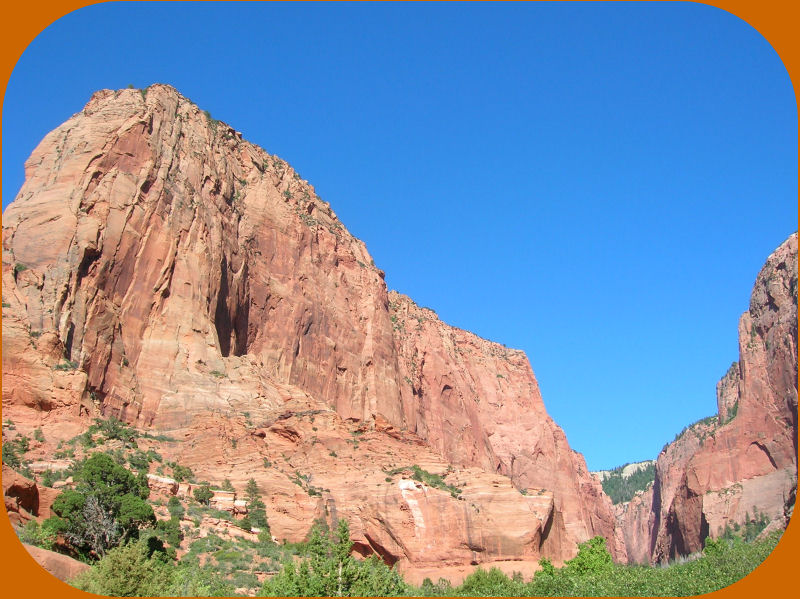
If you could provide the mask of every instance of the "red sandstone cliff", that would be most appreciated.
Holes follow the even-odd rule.
[[[718,416],[688,428],[680,438],[666,446],[658,457],[653,487],[618,509],[618,517],[630,560],[640,562],[657,562],[700,550],[707,536],[716,537],[729,524],[742,524],[757,511],[780,525],[787,522],[794,505],[797,481],[797,236],[796,232],[770,256],[756,279],[749,307],[739,321],[739,361],[733,365],[717,385]]]
[[[609,501],[545,410],[526,356],[446,325],[401,295],[389,294],[363,243],[349,234],[329,207],[289,165],[250,143],[167,86],[155,85],[146,90],[98,91],[83,110],[45,138],[26,163],[26,183],[3,215],[3,328],[3,411],[23,432],[41,426],[48,441],[70,438],[100,414],[168,432],[179,440],[160,448],[166,457],[191,466],[200,477],[242,484],[253,476],[264,490],[272,531],[278,539],[300,540],[316,517],[347,516],[360,552],[375,552],[410,571],[475,563],[535,562],[542,554],[558,560],[573,556],[577,544],[599,533],[607,537],[615,557],[625,558]],[[442,474],[462,491],[458,497],[385,471],[414,464]]]

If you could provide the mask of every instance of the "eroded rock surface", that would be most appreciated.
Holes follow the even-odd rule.
[[[70,581],[80,574],[89,570],[90,566],[66,555],[31,545],[23,544],[24,548],[35,560],[40,565],[48,572],[60,580],[66,582]]]
[[[177,440],[159,447],[166,457],[192,467],[202,480],[231,480],[239,491],[252,476],[262,488],[273,534],[279,539],[302,540],[316,518],[348,517],[360,553],[375,552],[409,572],[445,564],[458,568],[478,563],[534,562],[544,555],[558,562],[574,555],[577,543],[604,534],[616,558],[626,557],[610,503],[546,411],[526,356],[449,326],[398,294],[390,294],[362,242],[350,235],[325,201],[285,162],[244,140],[240,133],[215,120],[169,86],[155,85],[145,90],[98,91],[82,111],[47,136],[26,163],[26,183],[3,215],[3,413],[24,433],[40,427],[50,447],[83,431],[95,416],[115,416],[137,426],[167,433]],[[461,494],[413,481],[409,472],[388,473],[416,464],[458,488]]]
[[[654,486],[618,510],[619,521],[631,560],[658,562],[699,551],[706,536],[716,537],[729,525],[740,525],[762,513],[769,521],[786,525],[794,505],[797,481],[797,236],[796,232],[770,256],[756,279],[749,308],[739,320],[739,361],[733,364],[717,385],[718,415],[689,427],[679,439],[667,445],[658,457]]]

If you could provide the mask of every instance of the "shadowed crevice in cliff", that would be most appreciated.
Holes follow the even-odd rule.
[[[761,443],[756,441],[751,444],[751,447],[755,447],[756,449],[761,451],[768,460],[771,465],[773,469],[777,469],[778,467],[769,450],[765,445]]]
[[[368,533],[364,534],[368,544],[356,542],[353,545],[352,550],[365,558],[373,554],[378,556],[387,566],[392,567],[397,563],[398,557],[381,544],[378,540]]]
[[[700,534],[700,539],[704,542],[707,537],[708,539],[709,533],[709,524],[707,519],[705,513],[701,513]]]
[[[555,512],[555,510],[550,510],[548,517],[542,529],[541,535],[539,541],[539,549],[541,552],[545,544],[548,540],[553,527]]]
[[[248,349],[249,305],[246,292],[244,298],[240,298],[236,288],[232,291],[232,281],[236,285],[235,277],[230,273],[227,258],[223,255],[220,270],[220,284],[214,316],[214,324],[219,342],[219,348],[223,357],[247,355]],[[247,266],[246,262],[243,266],[243,275],[240,280],[247,282]]]

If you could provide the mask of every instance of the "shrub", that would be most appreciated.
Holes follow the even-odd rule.
[[[194,498],[200,503],[204,505],[208,505],[213,494],[208,484],[204,484],[194,489],[193,494]]]
[[[212,569],[208,567],[200,567],[195,561],[189,561],[178,566],[172,574],[165,596],[198,597],[226,597],[234,595],[234,586]]]
[[[173,478],[178,482],[182,482],[186,480],[191,480],[194,476],[192,470],[188,467],[182,466],[174,462],[172,465],[173,474]]]
[[[141,450],[136,450],[133,454],[129,455],[127,459],[129,464],[133,469],[137,470],[146,471],[149,469],[150,459],[149,455]]]
[[[114,417],[105,420],[101,419],[95,419],[94,424],[90,429],[91,432],[98,432],[104,436],[106,440],[119,440],[125,443],[131,442],[139,436],[139,433],[128,424]]]
[[[65,360],[53,367],[54,370],[59,371],[66,371],[78,369],[78,365],[75,361]]]
[[[171,516],[180,519],[185,515],[185,509],[183,505],[177,497],[173,496],[168,500],[167,508]]]
[[[48,469],[43,472],[41,478],[41,484],[46,487],[52,487],[56,479],[56,475],[52,470]]]
[[[412,470],[412,479],[426,484],[431,487],[440,489],[449,492],[452,497],[456,498],[463,492],[457,487],[447,484],[444,480],[442,476],[428,472],[415,464],[409,467],[399,467],[386,472],[390,477],[399,473],[405,470]]]
[[[397,572],[389,568],[375,556],[363,561],[359,561],[349,555],[352,544],[349,537],[349,528],[345,520],[340,520],[336,531],[323,533],[318,525],[314,527],[308,545],[308,558],[300,562],[296,569],[294,562],[288,562],[279,573],[271,579],[266,580],[259,593],[260,596],[392,596],[407,594],[408,587]]]
[[[18,536],[22,542],[49,550],[53,550],[57,539],[59,525],[51,518],[40,524],[35,520],[30,520],[25,526],[18,530]]]
[[[162,547],[158,550],[157,539],[130,543],[111,550],[90,570],[72,580],[71,584],[77,588],[95,594],[115,596],[164,596],[168,594],[170,586],[173,582],[174,568],[168,561]]]
[[[21,461],[16,446],[11,442],[4,442],[2,445],[2,462],[13,469],[19,469],[21,465]]]

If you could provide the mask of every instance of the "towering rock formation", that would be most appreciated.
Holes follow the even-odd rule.
[[[733,364],[717,385],[718,414],[687,428],[681,436],[664,448],[658,458],[654,486],[619,510],[619,518],[630,560],[640,562],[658,562],[700,550],[707,536],[716,537],[729,525],[739,525],[763,513],[775,525],[785,525],[794,506],[797,481],[797,236],[796,232],[770,256],[756,279],[749,308],[739,320],[739,361]]]
[[[602,533],[618,560],[626,557],[609,501],[545,410],[526,356],[441,323],[432,313],[389,291],[362,242],[350,235],[329,207],[289,165],[250,143],[167,86],[157,84],[145,90],[98,91],[83,110],[45,138],[26,164],[26,183],[3,217],[3,412],[22,428],[44,427],[48,441],[69,438],[100,414],[170,433],[176,440],[161,449],[205,478],[243,483],[252,475],[264,490],[273,532],[278,539],[300,540],[316,517],[348,517],[359,552],[375,552],[411,572],[440,566],[572,557],[577,543]],[[415,483],[402,468],[414,464],[445,476],[450,491]]]

